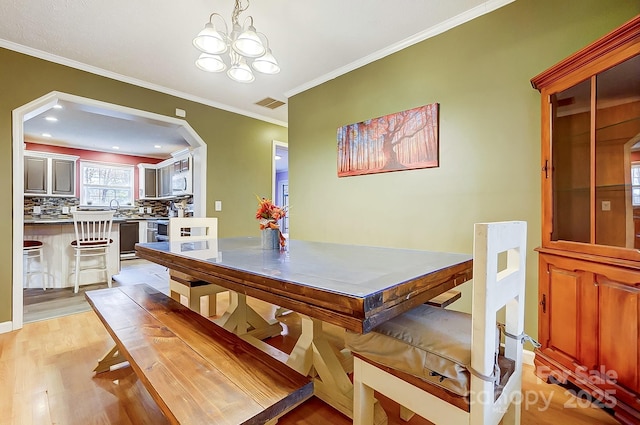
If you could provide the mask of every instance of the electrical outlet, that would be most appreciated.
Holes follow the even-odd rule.
[[[609,201],[602,201],[601,207],[602,209],[602,211],[610,211],[611,209],[611,202]]]
[[[152,207],[147,207],[146,210],[147,213],[150,214],[152,213]]]
[[[39,206],[34,206],[33,209],[33,214],[41,214],[41,207]]]
[[[67,206],[63,206],[62,209],[62,214],[69,214],[69,207]]]
[[[214,210],[217,211],[222,211],[222,202],[218,200],[214,202]]]
[[[143,207],[139,207],[138,209],[138,213],[140,214],[144,214],[145,210],[145,208]]]
[[[70,212],[73,213],[77,211],[77,207],[76,206],[72,206],[71,208],[70,206]]]

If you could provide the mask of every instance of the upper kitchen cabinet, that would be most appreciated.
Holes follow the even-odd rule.
[[[47,194],[48,172],[48,159],[43,157],[24,156],[24,190],[25,194]]]
[[[76,196],[75,185],[76,164],[78,157],[74,156],[31,151],[25,151],[24,158],[24,194],[27,196],[57,196],[61,197],[66,196],[71,197]]]
[[[159,197],[171,197],[172,195],[171,181],[173,172],[173,168],[172,164],[171,164],[160,167],[158,170],[158,174],[157,176]]]
[[[158,171],[155,164],[138,164],[139,174],[139,198],[144,199],[154,199],[158,197],[158,193],[157,176]]]
[[[189,154],[171,158],[156,164],[138,164],[139,172],[140,198],[152,199],[173,197],[193,194],[192,185],[192,156]]]

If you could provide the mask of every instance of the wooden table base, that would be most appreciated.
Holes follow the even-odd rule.
[[[314,377],[314,395],[350,418],[353,418],[353,385],[348,376],[348,371],[352,370],[352,359],[350,355],[340,352],[330,344],[322,328],[322,321],[301,314],[301,335],[297,342],[286,363],[295,370],[304,375]],[[374,407],[374,425],[387,425],[388,421],[386,413],[377,402]]]
[[[275,336],[280,335],[283,329],[281,324],[276,319],[268,321],[261,316],[251,307],[246,303],[246,295],[230,291],[230,303],[228,309],[221,318],[212,321],[225,329],[238,335],[248,334],[259,340],[263,340]]]

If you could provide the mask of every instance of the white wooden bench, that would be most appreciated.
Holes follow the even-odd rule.
[[[117,344],[100,362],[94,371],[98,373],[110,370],[111,366],[127,361],[170,422],[174,424],[274,424],[279,417],[313,395],[313,383],[307,378],[231,333],[165,295],[146,285],[135,285],[86,292],[87,299]]]

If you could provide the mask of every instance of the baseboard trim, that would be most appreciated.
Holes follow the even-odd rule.
[[[6,322],[4,322],[0,323],[0,334],[5,333],[7,333],[13,331],[13,323],[10,321]]]
[[[535,354],[533,351],[527,350],[523,350],[523,359],[522,357],[523,364],[525,364],[533,366],[534,364]]]

